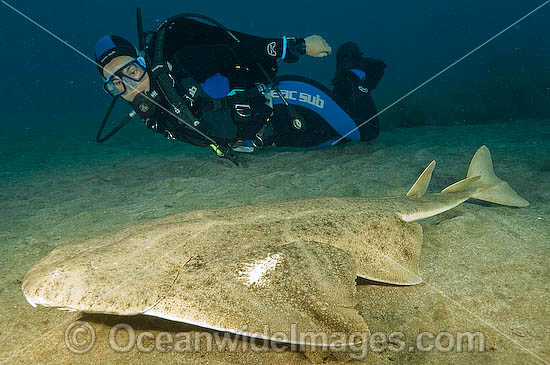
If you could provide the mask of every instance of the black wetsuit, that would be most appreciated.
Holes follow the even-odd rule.
[[[303,40],[299,39],[285,45],[282,38],[264,38],[237,32],[232,32],[240,39],[239,44],[219,28],[186,18],[172,24],[167,33],[165,44],[165,55],[173,68],[171,72],[180,95],[187,95],[192,102],[190,109],[199,121],[195,127],[224,146],[231,145],[237,139],[250,139],[269,121],[269,144],[284,146],[311,147],[339,134],[323,120],[312,121],[306,132],[298,132],[291,128],[288,114],[279,112],[274,113],[266,103],[265,96],[256,92],[257,83],[270,84],[265,72],[273,80],[278,70],[278,60],[285,56],[284,62],[296,62],[305,51]],[[154,116],[144,121],[147,126],[171,139],[175,139],[198,145],[210,144],[197,133],[179,123],[165,111],[159,110]],[[233,99],[207,93],[210,84],[217,81],[226,82],[229,90],[244,90],[250,93],[238,93]],[[251,105],[251,115],[243,119],[235,112],[234,103]],[[371,98],[368,94],[366,100],[361,103],[368,104],[368,114],[374,115],[375,109]],[[373,139],[378,133],[377,127],[375,133],[371,131],[360,140]],[[353,117],[363,118],[367,115],[354,116],[361,108],[347,112]],[[346,105],[353,109],[352,103],[341,100],[341,105]],[[233,100],[246,94],[246,100]],[[150,43],[149,49],[153,49],[154,39]]]

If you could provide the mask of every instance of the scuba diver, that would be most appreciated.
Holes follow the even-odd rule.
[[[104,90],[114,98],[95,139],[100,143],[111,137],[135,116],[139,115],[146,126],[172,140],[177,140],[200,146],[209,146],[219,157],[229,159],[238,166],[236,152],[251,152],[264,146],[321,148],[341,141],[368,141],[377,137],[379,129],[375,106],[370,93],[374,90],[383,75],[386,64],[381,60],[363,57],[356,43],[346,42],[337,51],[337,64],[332,91],[312,80],[298,76],[277,76],[279,61],[294,63],[303,55],[320,58],[330,55],[333,50],[322,37],[315,35],[304,38],[287,37],[265,38],[230,30],[215,20],[199,14],[181,14],[165,20],[156,31],[143,32],[140,9],[138,7],[138,50],[127,39],[114,35],[103,36],[97,43],[95,49],[95,61],[104,80]],[[128,101],[133,110],[112,132],[102,138],[103,129],[118,98]]]

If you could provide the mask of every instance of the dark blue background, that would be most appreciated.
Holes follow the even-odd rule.
[[[165,18],[181,12],[200,12],[216,18],[230,28],[265,36],[321,34],[335,48],[344,41],[351,40],[358,43],[366,55],[381,58],[388,63],[387,73],[376,93],[376,101],[380,109],[433,75],[543,2],[531,0],[509,2],[497,1],[443,1],[439,0],[411,1],[345,1],[335,2],[283,0],[271,2],[263,1],[88,1],[34,1],[10,0],[9,3],[90,57],[96,40],[104,34],[117,34],[136,41],[135,7],[142,6],[145,29],[153,29]],[[101,79],[95,65],[4,5],[0,3],[0,58],[3,74],[1,84],[2,133],[18,133],[25,129],[55,133],[85,133],[92,138],[110,99],[101,89]],[[550,44],[548,37],[550,6],[547,6],[482,49],[425,88],[422,92],[434,104],[453,104],[452,97],[457,90],[466,88],[464,92],[469,93],[465,80],[480,80],[494,69],[514,76],[521,69],[540,73],[540,79],[548,79],[550,71]],[[282,73],[297,73],[328,84],[334,73],[335,60],[333,56],[322,60],[305,58],[297,64],[282,66]],[[545,90],[540,87],[532,92],[538,95]]]

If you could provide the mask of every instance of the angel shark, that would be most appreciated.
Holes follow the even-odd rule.
[[[334,334],[368,333],[368,326],[355,309],[355,276],[398,285],[420,284],[419,265],[422,236],[421,226],[414,221],[440,214],[470,199],[477,199],[514,207],[523,207],[529,204],[494,174],[489,150],[483,145],[473,157],[466,178],[437,193],[426,193],[435,165],[435,160],[425,169],[404,198],[329,199],[303,200],[193,212],[171,216],[129,228],[121,232],[58,248],[37,263],[26,275],[22,286],[25,297],[30,304],[84,312],[123,315],[143,314],[250,337],[273,340],[277,334],[288,333],[294,323],[301,333],[325,333],[322,337],[278,336],[276,341],[301,345],[328,346]],[[349,339],[347,346],[361,342]]]

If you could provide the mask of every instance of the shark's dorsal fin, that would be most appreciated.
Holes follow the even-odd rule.
[[[441,193],[445,194],[446,193],[451,193],[460,192],[465,190],[469,188],[471,188],[471,184],[481,179],[481,176],[473,176],[459,181],[449,186],[441,191]]]
[[[434,170],[436,165],[436,161],[434,159],[426,168],[419,177],[407,193],[407,197],[412,197],[419,198],[423,196],[426,192],[431,180],[432,174]]]

